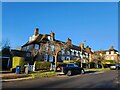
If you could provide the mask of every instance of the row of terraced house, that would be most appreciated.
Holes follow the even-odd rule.
[[[65,60],[75,60],[82,59],[83,64],[84,63],[89,62],[91,62],[92,58],[92,53],[94,52],[92,52],[90,47],[88,46],[84,47],[84,44],[82,43],[79,44],[81,45],[77,46],[73,44],[71,39],[69,38],[67,38],[66,42],[61,41],[56,39],[55,37],[55,33],[53,32],[52,32],[49,34],[41,34],[40,35],[39,30],[37,27],[34,31],[34,35],[30,37],[29,36],[29,41],[25,44],[22,46],[22,50],[24,51],[28,51],[32,52],[33,58],[33,62],[36,61],[41,61],[54,63],[55,61],[55,60],[54,56],[48,53],[48,54],[46,53],[41,55],[40,53],[40,49],[44,47],[42,47],[43,44],[46,48],[47,51],[48,43],[48,42],[52,42],[54,41],[58,44],[62,43],[67,45],[68,43],[69,47],[68,49],[67,49],[63,47],[59,53],[58,54],[57,58],[57,62],[63,62]],[[53,49],[54,52],[54,46],[52,44],[50,45],[51,50]],[[35,54],[33,54],[37,51],[39,51],[39,53]]]
[[[6,59],[1,62],[5,64],[2,64],[6,67],[9,66],[13,68],[17,67],[15,65],[19,65],[17,61],[17,59],[13,58],[12,57],[16,56],[20,57],[24,57],[25,58],[24,60],[30,61],[29,64],[33,66],[35,61],[40,62],[50,62],[53,66],[55,63],[55,55],[54,55],[56,51],[54,50],[56,49],[55,44],[52,43],[54,42],[59,46],[57,47],[61,46],[61,48],[58,53],[57,56],[57,62],[72,61],[78,61],[83,64],[84,67],[91,67],[95,68],[96,66],[92,65],[94,66],[89,65],[92,63],[96,64],[97,63],[99,65],[103,64],[107,64],[109,65],[115,63],[120,63],[120,55],[118,51],[119,50],[114,49],[113,45],[110,49],[106,50],[93,51],[89,46],[84,47],[84,43],[80,43],[78,46],[73,44],[71,39],[69,38],[66,39],[66,41],[62,41],[58,40],[55,38],[55,34],[54,32],[50,32],[50,34],[43,34],[39,33],[39,28],[36,28],[34,31],[34,33],[29,39],[22,47],[20,51],[18,50],[11,50],[12,56],[11,59],[12,60],[4,58]],[[26,58],[28,57],[30,57],[31,58]],[[66,45],[67,47],[67,48],[65,47]],[[14,65],[15,62],[16,64]],[[12,67],[11,65],[12,63]]]
[[[40,48],[44,48],[40,46],[43,45],[46,47],[48,47],[48,43],[46,42],[50,42],[54,41],[59,44],[61,43],[66,44],[70,44],[69,49],[64,50],[66,49],[63,47],[59,53],[57,58],[57,62],[63,62],[65,60],[76,60],[80,59],[82,62],[83,63],[89,63],[94,61],[94,62],[99,60],[101,58],[103,60],[108,60],[103,64],[110,64],[111,60],[112,61],[115,63],[120,61],[120,56],[117,50],[115,50],[112,46],[110,49],[106,50],[102,50],[93,52],[89,46],[84,47],[84,43],[80,43],[80,45],[77,45],[79,46],[73,44],[71,39],[69,38],[67,38],[66,42],[61,41],[56,39],[55,37],[55,33],[53,32],[52,32],[49,34],[40,34],[39,32],[39,28],[36,28],[34,31],[34,35],[30,37],[29,36],[29,41],[25,44],[22,46],[22,50],[25,51],[29,51],[33,53],[37,50],[40,50]],[[50,63],[55,62],[55,60],[54,56],[48,53],[49,54],[42,54],[42,55],[38,53],[39,54],[33,55],[34,59],[33,57],[33,62],[37,60],[37,61],[52,62]],[[51,45],[50,49],[51,47],[54,51],[54,46]]]

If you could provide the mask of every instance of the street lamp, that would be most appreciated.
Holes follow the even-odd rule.
[[[81,51],[81,68],[82,66],[82,58],[83,60],[82,55],[82,48]]]
[[[58,54],[61,50],[61,46],[57,43],[55,43],[54,46],[54,51],[55,63],[55,69],[54,69],[56,72],[57,62],[57,56]]]
[[[82,49],[82,45],[81,48],[81,67],[83,67],[82,62],[83,58],[82,54],[84,47]],[[83,45],[85,41],[86,43],[86,40],[84,40],[83,43]]]

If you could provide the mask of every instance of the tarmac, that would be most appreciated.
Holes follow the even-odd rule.
[[[13,73],[9,71],[0,71],[0,82],[8,82],[12,81],[25,80],[35,78],[33,77],[32,77],[28,74],[19,74]],[[100,71],[98,72],[93,73],[91,72],[87,74],[97,74],[105,72],[103,71]],[[87,71],[87,70],[86,69],[86,71]]]

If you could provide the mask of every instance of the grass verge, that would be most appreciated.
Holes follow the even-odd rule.
[[[111,69],[109,68],[98,68],[96,69],[86,69],[84,70],[91,71],[106,71]]]
[[[34,78],[39,77],[48,77],[55,76],[56,75],[54,71],[50,71],[52,72],[49,72],[37,73],[30,74],[30,76]]]

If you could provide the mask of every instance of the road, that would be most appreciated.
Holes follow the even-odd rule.
[[[70,77],[64,75],[60,76],[51,77],[47,78],[36,78],[28,80],[19,81],[7,82],[3,82],[3,89],[6,88],[118,88],[118,87],[120,83],[118,81],[119,77],[118,79],[118,71],[114,70],[109,70],[111,71],[107,71],[99,73],[95,73],[79,75],[70,76]]]

